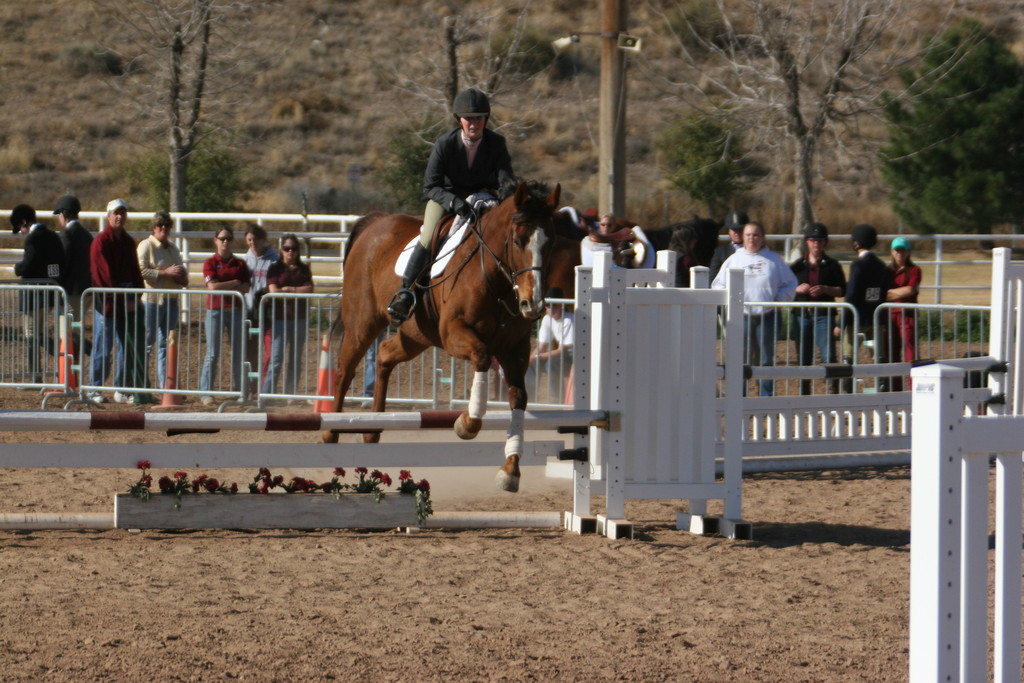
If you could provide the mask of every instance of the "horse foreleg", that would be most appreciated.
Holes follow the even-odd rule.
[[[498,487],[509,492],[518,492],[521,475],[519,466],[523,450],[525,409],[527,405],[527,394],[525,383],[526,362],[522,359],[529,357],[529,340],[527,339],[524,347],[510,358],[502,359],[501,363],[509,386],[509,402],[511,413],[510,425],[506,434],[505,455],[507,459],[496,475],[495,482]]]
[[[486,412],[488,394],[489,362],[487,369],[475,371],[471,389],[468,410],[461,413],[454,426],[455,433],[460,438],[468,440],[476,437],[482,426],[482,419]]]

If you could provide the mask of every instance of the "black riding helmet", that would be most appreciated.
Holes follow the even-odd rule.
[[[829,234],[825,225],[819,222],[815,222],[806,226],[804,230],[804,235],[805,239],[828,240]]]
[[[452,108],[454,116],[457,118],[463,117],[467,118],[479,116],[489,117],[491,110],[489,101],[486,95],[480,90],[473,88],[469,88],[459,93],[454,99]]]

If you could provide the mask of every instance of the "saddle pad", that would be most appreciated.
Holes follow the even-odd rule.
[[[440,247],[439,252],[431,268],[431,278],[437,277],[442,273],[449,262],[455,250],[466,237],[469,221],[457,216],[453,227],[444,243]],[[395,274],[402,277],[415,245],[419,239],[418,235],[410,241],[399,255],[395,265]]]

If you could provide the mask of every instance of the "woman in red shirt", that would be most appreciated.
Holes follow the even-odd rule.
[[[243,294],[249,290],[250,276],[245,261],[234,256],[231,247],[234,236],[231,228],[223,227],[216,232],[215,243],[216,253],[204,262],[203,271],[206,288],[212,292],[207,297],[206,333],[207,347],[201,377],[200,389],[204,391],[223,390],[219,365],[224,327],[228,327],[228,338],[230,346],[231,391],[239,391],[241,386],[244,340],[243,318],[245,309],[244,301],[241,297],[225,296],[229,292],[239,292]],[[202,402],[208,405],[214,402],[212,395],[203,395]]]
[[[921,268],[913,263],[910,254],[911,249],[909,240],[903,237],[897,237],[892,241],[891,248],[892,261],[888,264],[893,273],[891,286],[887,294],[887,302],[917,303],[922,277]],[[890,362],[911,361],[917,359],[916,311],[895,308],[890,311],[889,340]],[[902,390],[902,378],[895,377],[891,388],[894,392]]]
[[[287,348],[287,372],[284,393],[295,394],[302,369],[303,355],[308,329],[308,302],[300,298],[294,299],[276,298],[271,300],[272,312],[271,334],[272,340],[270,364],[262,389],[262,393],[274,393],[285,362]],[[314,286],[310,267],[301,261],[299,240],[293,233],[283,236],[281,244],[281,260],[271,265],[267,274],[268,289],[271,294],[286,293],[308,294],[313,292]]]

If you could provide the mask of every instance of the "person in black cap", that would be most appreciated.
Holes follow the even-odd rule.
[[[416,300],[413,288],[422,277],[428,280],[431,260],[430,243],[437,225],[445,212],[453,213],[465,219],[472,219],[475,212],[466,200],[469,195],[485,191],[496,192],[501,185],[514,177],[509,153],[503,136],[486,128],[492,108],[487,97],[481,90],[470,88],[459,93],[454,99],[452,109],[458,125],[437,139],[425,170],[423,199],[426,203],[422,232],[403,274],[401,289],[394,296],[388,307],[388,312],[393,324],[399,325],[410,317]]]
[[[803,257],[790,265],[798,281],[795,301],[829,303],[844,295],[846,288],[846,279],[841,265],[825,252],[829,239],[827,227],[821,223],[812,223],[804,229],[805,249]],[[796,309],[795,317],[797,325],[797,346],[800,365],[813,365],[814,347],[818,348],[822,363],[836,363],[837,359],[834,329],[836,320],[834,310],[829,308],[804,307]],[[812,380],[805,379],[800,382],[800,393],[806,395],[811,393]],[[828,393],[837,393],[838,387],[836,380],[832,379],[827,382]]]
[[[709,268],[711,281],[715,278],[725,260],[743,247],[742,234],[744,228],[750,221],[748,216],[743,210],[736,210],[729,213],[724,222],[729,234],[730,242],[718,246],[713,253]]]
[[[869,340],[874,340],[874,313],[878,306],[886,301],[888,291],[891,285],[891,270],[870,250],[877,244],[877,230],[868,224],[859,224],[851,232],[851,241],[857,256],[852,261],[846,290],[845,301],[853,306],[857,312],[859,321],[857,329],[853,326],[852,316],[847,315],[842,328],[842,342],[843,362],[853,364],[855,357],[854,336],[859,333]],[[879,343],[875,345],[877,362],[888,362],[887,347],[881,340],[887,339],[886,320],[882,319]],[[843,379],[843,391],[850,394],[853,389],[852,379]],[[887,378],[878,378],[879,391],[887,391],[889,382]]]
[[[53,212],[57,217],[63,229],[60,237],[65,253],[65,262],[63,270],[63,285],[68,297],[69,305],[76,321],[82,321],[81,298],[82,292],[91,286],[90,251],[93,235],[77,220],[82,206],[77,198],[69,194],[60,197]]]
[[[46,226],[36,220],[35,210],[25,203],[14,207],[10,217],[14,234],[22,233],[26,235],[22,260],[14,266],[14,274],[33,284],[61,284],[61,273],[65,258],[60,237]],[[58,327],[56,316],[49,316],[57,300],[52,292],[38,291],[22,291],[19,296],[19,302],[22,313],[23,332],[27,350],[28,372],[33,383],[41,383],[46,380],[40,360],[40,349],[45,347],[52,356],[56,352]],[[63,312],[58,310],[57,316]]]

